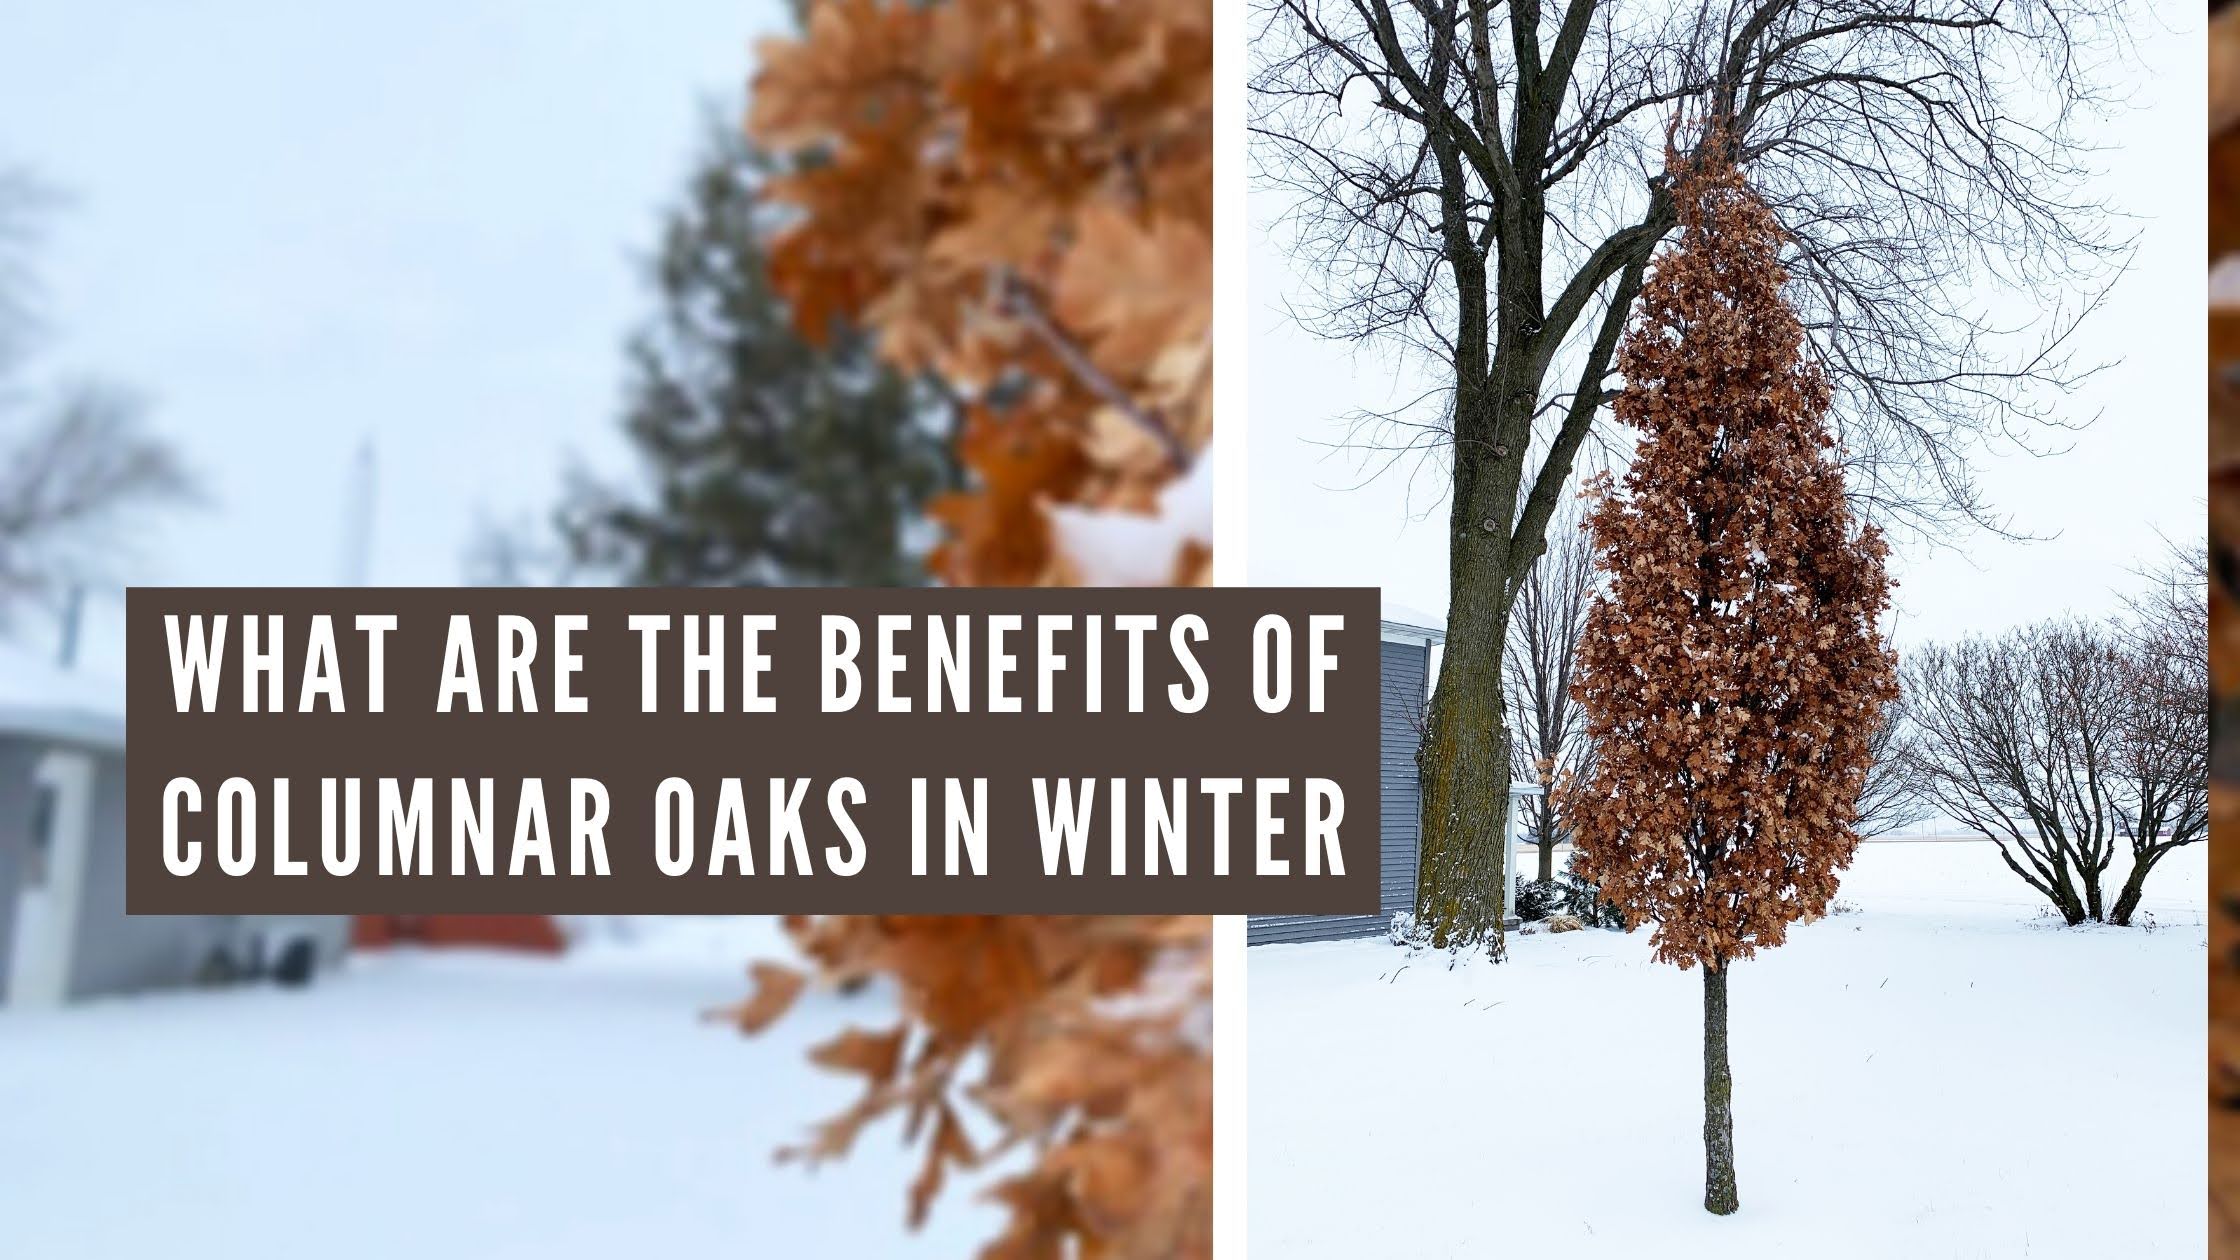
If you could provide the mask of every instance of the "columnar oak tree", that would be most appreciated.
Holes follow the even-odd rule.
[[[1614,405],[1616,418],[1639,435],[1634,461],[1620,484],[1598,476],[1588,526],[1607,583],[1589,611],[1575,684],[1597,752],[1591,768],[1563,788],[1580,869],[1634,925],[1652,920],[1655,957],[1704,974],[1706,1209],[1721,1215],[1737,1210],[1726,1030],[1729,964],[1783,941],[1789,923],[1824,912],[1859,841],[1854,822],[1881,707],[1896,694],[1893,657],[1875,627],[1889,600],[1883,538],[1853,519],[1827,418],[1831,392],[1823,372],[1804,356],[1801,322],[1783,297],[1782,230],[1730,160],[1727,139],[1715,130],[1692,159],[1673,154],[1679,239],[1654,265],[1617,361],[1626,383]]]

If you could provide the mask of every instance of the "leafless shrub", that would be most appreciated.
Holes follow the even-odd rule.
[[[1915,651],[1905,664],[1904,684],[1912,734],[1900,757],[1915,790],[1936,809],[1997,844],[2004,861],[2067,922],[2132,923],[2148,876],[2166,854],[2206,837],[2207,668],[2200,586],[2183,566],[2173,565],[2127,616],[2102,624],[2069,618]],[[2105,875],[2118,851],[2129,853],[2130,870],[2111,904],[2104,893]]]

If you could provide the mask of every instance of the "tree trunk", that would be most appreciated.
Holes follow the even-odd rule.
[[[2151,850],[2135,857],[2133,866],[2106,920],[2117,926],[2129,927],[2143,894],[2144,881],[2161,855],[2160,850]]]
[[[2051,883],[2050,896],[2055,906],[2068,926],[2076,926],[2084,922],[2087,915],[2087,908],[2070,876],[2066,863],[2057,863],[2054,868],[2054,877]]]
[[[1494,672],[1458,667],[1458,649],[1450,637],[1426,735],[1418,754],[1422,791],[1421,844],[1416,919],[1436,949],[1461,949],[1488,942],[1495,957],[1503,955],[1502,907],[1505,883],[1509,753],[1505,708]]]
[[[2064,890],[2064,894],[2055,898],[2055,906],[2067,926],[2078,926],[2086,920],[2086,911],[2082,903],[2075,895],[2073,891]]]
[[[1538,881],[1542,884],[1547,884],[1553,881],[1553,850],[1556,844],[1551,834],[1544,832],[1538,844]]]
[[[1732,1081],[1728,1055],[1728,1003],[1727,974],[1724,966],[1703,966],[1704,992],[1704,1092],[1705,1104],[1704,1135],[1706,1164],[1705,1207],[1711,1214],[1728,1215],[1738,1210],[1731,1113]]]
[[[1421,788],[1417,923],[1437,949],[1464,949],[1487,943],[1494,958],[1504,957],[1502,910],[1507,900],[1507,821],[1511,759],[1502,666],[1514,590],[1508,551],[1521,474],[1521,452],[1494,445],[1457,452],[1455,501],[1450,505],[1449,609],[1443,658],[1418,759]],[[1456,434],[1482,435],[1479,446],[1504,430],[1499,399],[1481,388],[1457,390]]]

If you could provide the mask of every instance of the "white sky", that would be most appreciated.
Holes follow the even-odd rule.
[[[345,491],[357,446],[372,437],[380,473],[369,577],[381,585],[454,583],[476,520],[542,516],[556,496],[570,452],[610,470],[625,461],[617,420],[622,336],[651,306],[637,266],[690,166],[705,102],[740,94],[756,38],[788,26],[778,0],[665,0],[662,4],[553,7],[519,0],[348,5],[144,0],[131,4],[10,6],[0,32],[0,165],[24,165],[68,195],[37,254],[50,330],[42,367],[108,376],[147,395],[154,425],[179,443],[208,488],[208,506],[168,519],[139,542],[132,579],[175,584],[318,584],[340,577]],[[121,599],[95,600],[89,666],[121,654]],[[45,651],[52,630],[29,625],[24,636]]]
[[[1906,546],[1895,559],[1899,639],[1907,643],[1999,628],[2068,610],[2091,614],[2111,608],[2138,563],[2158,550],[2157,530],[2179,540],[2200,537],[2204,520],[2203,338],[2199,322],[2204,293],[2203,73],[2200,29],[2147,29],[2142,22],[2136,96],[2103,137],[2107,175],[2099,191],[2136,218],[2143,235],[2134,267],[2083,331],[2080,360],[2123,359],[2068,402],[2065,416],[2105,416],[2054,458],[2004,457],[1979,465],[1985,496],[2022,531],[2057,538],[2018,545],[1975,533],[1942,550]],[[1279,243],[1261,230],[1281,215],[1289,195],[1255,188],[1249,195],[1250,438],[1249,569],[1256,584],[1377,585],[1389,600],[1439,615],[1446,609],[1444,464],[1403,465],[1359,487],[1359,453],[1326,449],[1346,436],[1343,417],[1360,408],[1390,407],[1435,385],[1431,374],[1374,351],[1316,339],[1290,321],[1284,300],[1312,303]],[[2166,20],[2200,22],[2197,9]]]

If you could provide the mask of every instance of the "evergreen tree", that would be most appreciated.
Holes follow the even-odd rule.
[[[1782,943],[1789,923],[1824,913],[1858,844],[1857,813],[1880,711],[1896,694],[1893,657],[1876,629],[1888,601],[1884,540],[1852,519],[1826,418],[1831,393],[1825,375],[1804,356],[1801,322],[1783,297],[1782,234],[1775,218],[1727,157],[1727,138],[1715,130],[1692,161],[1672,156],[1679,240],[1654,266],[1618,358],[1626,382],[1614,412],[1639,438],[1622,487],[1601,476],[1589,526],[1607,586],[1591,605],[1579,650],[1577,691],[1596,750],[1591,768],[1568,785],[1561,809],[1574,835],[1576,867],[1629,922],[1654,921],[1656,958],[1704,973],[1706,1210],[1723,1215],[1737,1210],[1726,1020],[1730,963]]]
[[[880,361],[866,332],[836,323],[819,342],[804,338],[769,280],[765,245],[778,223],[757,193],[777,165],[731,125],[716,125],[685,199],[669,216],[650,272],[658,293],[658,313],[630,340],[625,427],[644,469],[643,484],[625,489],[577,478],[561,511],[561,527],[574,563],[637,583],[685,585],[906,585],[924,582],[923,554],[933,538],[923,516],[929,499],[956,486],[952,407],[932,382],[904,376]]]

